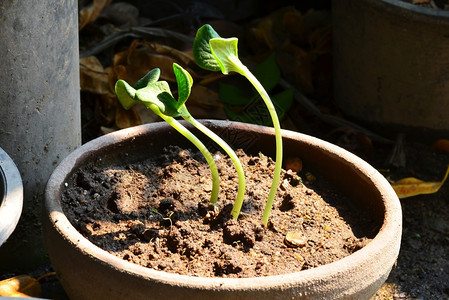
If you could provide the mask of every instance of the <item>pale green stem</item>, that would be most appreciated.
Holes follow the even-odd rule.
[[[243,203],[245,191],[245,177],[243,169],[239,159],[232,148],[221,138],[219,136],[192,117],[184,105],[181,110],[182,114],[182,117],[218,144],[228,155],[231,159],[234,165],[238,175],[238,190],[237,195],[231,214],[236,220],[238,217]]]
[[[181,134],[194,144],[204,156],[210,168],[212,177],[212,189],[211,193],[210,202],[215,205],[217,201],[218,197],[220,180],[217,167],[213,158],[211,154],[202,142],[186,128],[175,119],[160,113],[159,109],[155,105],[151,104],[149,109],[151,109],[164,120]]]
[[[263,87],[257,79],[241,61],[237,57],[232,55],[228,58],[233,62],[235,69],[232,69],[247,78],[255,88],[261,96],[267,107],[272,120],[275,132],[276,150],[275,167],[272,184],[269,193],[262,218],[262,222],[266,227],[268,222],[272,207],[279,183],[282,165],[282,136],[280,124],[275,108],[269,96]]]

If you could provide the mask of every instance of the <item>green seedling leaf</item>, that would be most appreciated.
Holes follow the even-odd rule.
[[[148,107],[152,104],[157,106],[159,108],[160,112],[167,116],[175,117],[179,116],[178,109],[178,104],[172,95],[170,89],[169,84],[165,81],[159,81],[149,84],[144,88],[137,90],[134,96]]]
[[[227,104],[237,106],[241,106],[245,105],[249,103],[251,99],[244,96],[241,90],[237,87],[236,86],[223,83],[220,82],[219,87],[219,96],[221,101]]]
[[[281,77],[281,72],[276,62],[274,53],[269,58],[257,66],[254,74],[259,81],[265,89],[268,92],[274,88],[278,83]]]
[[[116,83],[115,88],[115,92],[120,103],[125,109],[129,109],[133,106],[139,102],[135,100],[135,98],[136,90],[125,81],[123,80],[118,80]]]
[[[177,81],[178,89],[178,93],[177,110],[185,103],[190,95],[191,91],[191,88],[193,84],[193,80],[190,74],[184,69],[180,66],[174,62],[173,67],[175,76]]]
[[[238,57],[238,48],[237,46],[238,42],[238,38],[230,38],[226,39],[222,38],[214,38],[209,41],[210,48],[213,55],[215,59],[218,63],[223,74],[229,74],[229,72],[234,71],[243,74],[246,72],[241,69],[242,64]]]
[[[206,24],[201,27],[197,32],[193,45],[193,53],[195,61],[201,68],[212,71],[219,71],[220,67],[218,63],[215,59],[212,53],[210,48],[209,41],[214,38],[219,38],[220,36],[218,34],[210,25]]]
[[[160,76],[160,70],[159,68],[155,68],[148,72],[145,76],[138,80],[134,86],[135,89],[137,90],[145,87],[149,84],[154,83],[158,81]]]
[[[124,98],[131,104],[135,104],[138,100],[142,102],[148,107],[151,108],[152,104],[156,106],[162,114],[172,117],[178,117],[183,113],[179,110],[187,100],[190,95],[193,82],[191,75],[184,69],[176,63],[173,66],[174,72],[178,85],[178,95],[179,97],[178,102],[172,95],[169,84],[165,81],[158,81],[160,73],[160,69],[157,68],[152,70],[136,83],[136,87],[140,87],[137,91],[133,89],[125,82],[125,86],[130,92],[124,95],[131,93],[128,98]]]

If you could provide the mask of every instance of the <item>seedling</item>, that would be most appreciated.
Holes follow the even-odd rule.
[[[237,220],[243,203],[245,184],[245,178],[242,166],[234,151],[217,135],[193,118],[187,109],[185,103],[190,95],[193,79],[187,71],[175,63],[173,67],[178,86],[178,101],[174,98],[166,81],[159,81],[160,70],[156,68],[152,70],[136,83],[133,87],[123,80],[118,80],[115,87],[116,94],[120,102],[126,110],[141,102],[192,142],[203,154],[210,167],[213,181],[210,202],[214,204],[217,202],[219,187],[219,177],[217,168],[211,154],[200,140],[174,118],[182,117],[218,144],[231,158],[238,174],[239,183],[237,195],[231,214]],[[238,59],[237,38],[224,39],[220,37],[210,25],[205,25],[198,30],[193,47],[194,58],[197,64],[204,69],[215,71],[220,71],[224,74],[231,72],[236,72],[246,77],[259,93],[268,109],[275,130],[276,152],[276,161],[272,183],[263,214],[262,221],[266,227],[276,193],[280,178],[282,159],[282,139],[279,121],[275,108],[263,86],[242,62]]]
[[[115,87],[116,94],[120,102],[125,109],[129,109],[137,103],[141,102],[164,120],[193,143],[201,152],[204,156],[210,167],[213,181],[210,203],[216,204],[219,190],[219,177],[217,168],[212,156],[202,142],[192,133],[180,123],[173,118],[178,117],[182,117],[218,144],[230,157],[233,162],[238,174],[239,183],[237,195],[232,212],[231,213],[234,218],[238,217],[243,201],[245,189],[245,178],[242,166],[236,154],[228,144],[213,132],[193,118],[187,109],[185,103],[190,95],[193,80],[190,74],[179,65],[175,63],[173,67],[178,86],[178,101],[174,98],[170,90],[169,84],[165,81],[158,81],[160,74],[160,69],[153,69],[132,87],[125,80],[118,80]]]
[[[228,38],[230,39],[221,38],[218,34],[210,25],[206,24],[200,28],[197,32],[193,47],[193,52],[196,63],[202,68],[213,71],[220,71],[225,75],[231,72],[236,72],[247,78],[261,96],[269,112],[275,130],[276,152],[276,161],[272,184],[270,189],[262,219],[263,224],[266,226],[270,215],[280,178],[282,162],[282,138],[279,120],[274,106],[269,96],[259,81],[240,60],[238,56],[237,38]]]
[[[171,212],[170,213],[167,217],[164,217],[156,208],[152,207],[151,210],[162,218],[162,220],[167,221],[169,221],[170,225],[170,230],[173,225],[173,222],[171,218],[174,213],[173,211]]]
[[[204,156],[210,168],[212,177],[212,188],[210,201],[213,205],[217,202],[219,189],[219,179],[218,170],[211,154],[200,140],[173,117],[179,116],[177,109],[179,103],[170,96],[168,83],[164,81],[158,81],[160,74],[160,69],[156,68],[149,72],[136,83],[133,87],[123,80],[118,80],[115,86],[115,90],[118,100],[125,109],[129,109],[138,103],[141,102],[169,124],[181,134],[192,142]]]

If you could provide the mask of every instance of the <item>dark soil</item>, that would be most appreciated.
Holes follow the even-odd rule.
[[[280,184],[268,227],[263,227],[261,219],[275,164],[265,156],[248,157],[240,149],[238,153],[247,177],[247,193],[240,217],[236,220],[230,216],[238,181],[232,162],[220,153],[215,154],[221,180],[218,204],[214,209],[209,203],[211,181],[208,167],[198,155],[176,147],[169,147],[160,157],[150,159],[141,164],[135,164],[102,168],[91,165],[81,168],[72,178],[63,194],[63,208],[73,225],[94,244],[123,259],[153,269],[194,276],[247,277],[264,276],[294,272],[327,264],[347,256],[361,248],[374,236],[378,229],[370,217],[357,210],[347,208],[345,196],[334,189],[320,177],[308,175],[304,183],[295,171],[283,171]]]

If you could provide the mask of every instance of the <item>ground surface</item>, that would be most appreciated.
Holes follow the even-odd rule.
[[[449,260],[447,255],[449,247],[449,189],[446,182],[438,193],[411,197],[401,200],[403,212],[403,234],[400,252],[396,267],[392,271],[385,285],[378,293],[375,299],[447,299],[449,295]],[[418,144],[406,144],[405,151],[407,159],[406,166],[395,171],[390,175],[399,174],[401,178],[410,176],[419,177],[428,181],[441,181],[449,161],[447,153],[437,151],[429,147]]]

